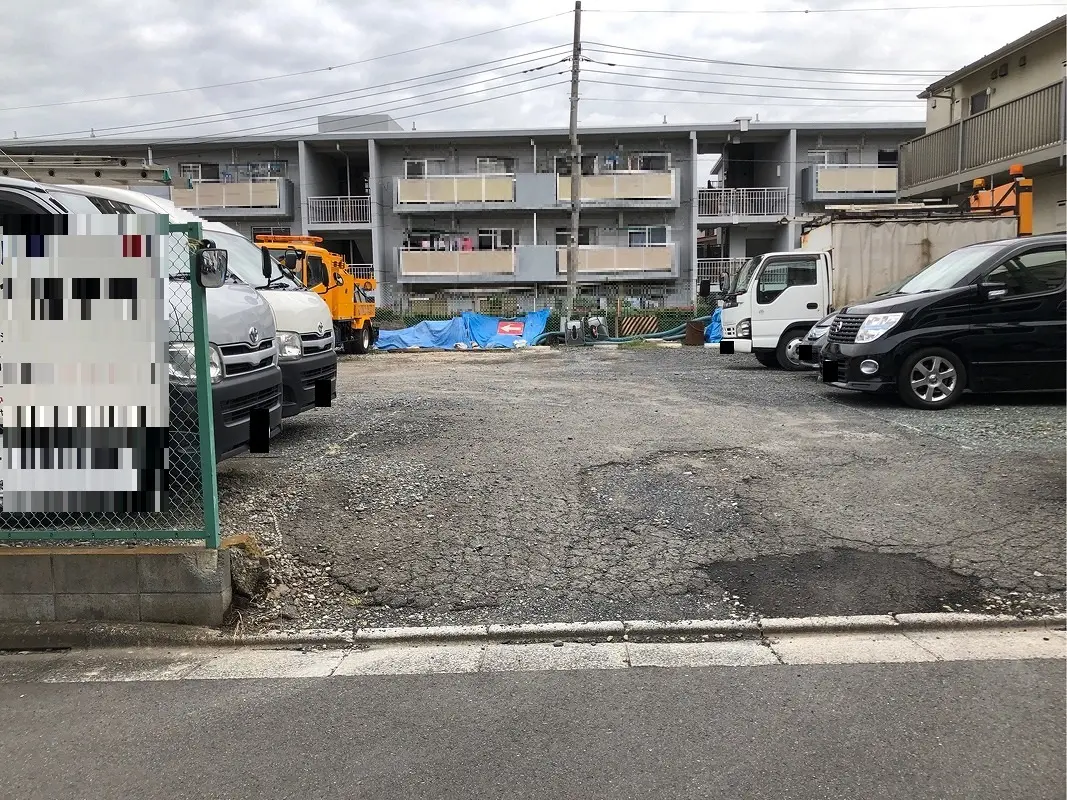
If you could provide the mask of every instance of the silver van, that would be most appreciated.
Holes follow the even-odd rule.
[[[270,306],[254,289],[234,278],[221,287],[206,290],[212,388],[216,462],[247,452],[254,438],[262,438],[262,432],[253,431],[253,420],[265,420],[271,439],[280,432],[282,415],[282,388],[276,343],[275,321]],[[70,187],[60,187],[0,176],[0,215],[53,214],[128,214],[143,213],[119,202],[92,196]],[[172,391],[194,394],[196,378],[191,342],[175,339],[169,343],[169,372]],[[190,277],[187,262],[179,259],[170,263],[171,307],[189,304]]]

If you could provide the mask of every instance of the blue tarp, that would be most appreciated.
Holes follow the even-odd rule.
[[[704,334],[705,343],[719,343],[722,339],[721,308],[716,308],[713,313],[711,321],[705,329]]]
[[[394,331],[380,330],[376,346],[380,350],[394,350],[411,348],[430,349],[455,349],[459,346],[469,348],[475,346],[482,349],[513,348],[518,340],[531,342],[544,331],[550,310],[544,309],[518,318],[505,319],[467,312],[451,320],[422,322],[405,329]]]

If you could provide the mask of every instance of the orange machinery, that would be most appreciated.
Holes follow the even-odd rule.
[[[322,247],[323,238],[316,236],[261,235],[256,236],[256,245],[270,251],[300,278],[307,287],[321,295],[330,309],[333,320],[336,340],[346,353],[367,353],[377,338],[377,327],[373,324],[376,310],[374,298],[369,294],[377,288],[374,278],[358,277],[351,273],[343,257]]]
[[[1033,228],[1033,179],[1023,177],[1024,166],[1020,164],[1012,164],[1008,170],[1012,180],[987,190],[985,178],[975,179],[972,184],[972,193],[969,198],[970,210],[977,212],[988,212],[994,215],[1013,215],[1018,217],[1018,236],[1032,236]]]

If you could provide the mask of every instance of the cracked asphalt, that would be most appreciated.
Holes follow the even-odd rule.
[[[234,458],[218,470],[224,533],[249,533],[269,552],[275,584],[267,598],[240,610],[240,624],[252,628],[656,618],[662,619],[961,610],[1036,614],[1062,609],[1065,580],[1065,420],[1063,395],[973,397],[944,412],[917,412],[891,400],[857,395],[821,385],[814,375],[766,370],[748,356],[724,357],[703,348],[641,347],[517,352],[382,354],[341,359],[336,405],[289,420],[269,455]]]

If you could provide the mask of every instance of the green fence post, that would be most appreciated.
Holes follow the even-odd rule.
[[[194,344],[197,385],[198,429],[199,433],[204,535],[206,548],[217,548],[219,544],[219,529],[218,498],[211,389],[209,343],[205,290],[198,281],[195,248],[189,248],[191,301],[194,332]],[[190,239],[200,240],[202,234],[201,224],[194,223],[184,227]]]

